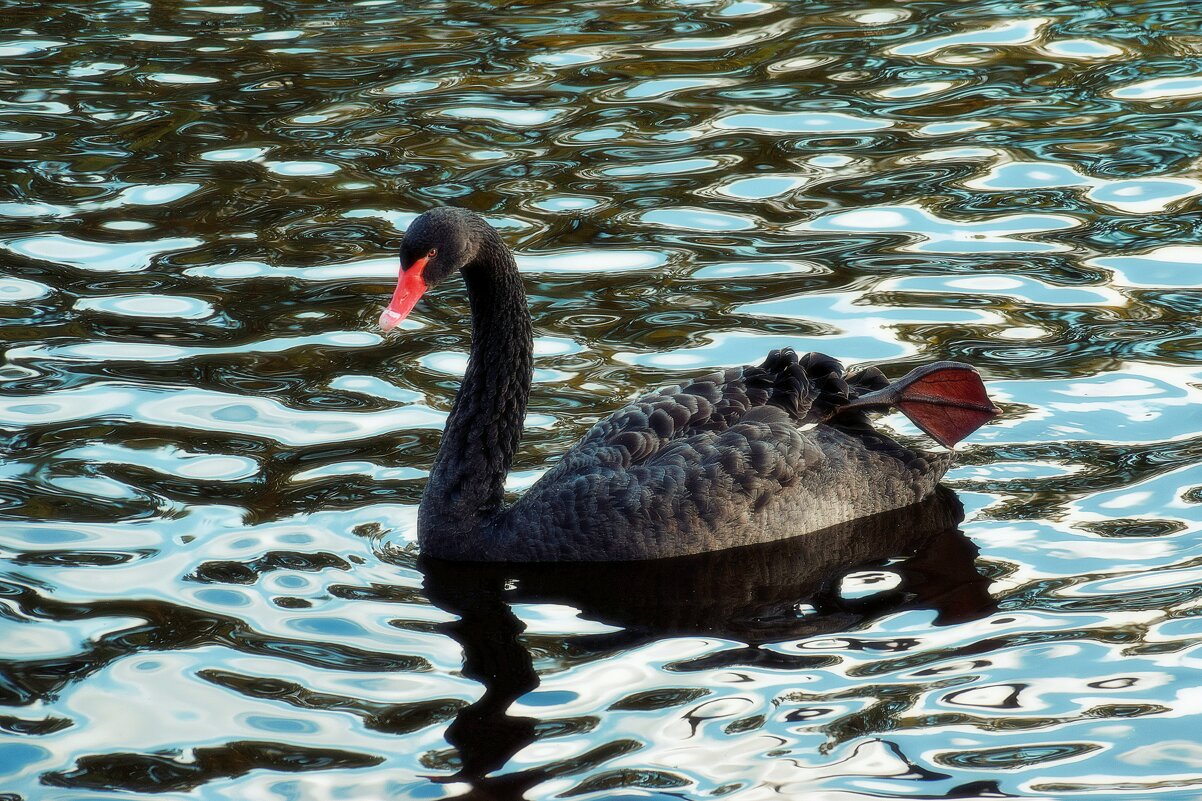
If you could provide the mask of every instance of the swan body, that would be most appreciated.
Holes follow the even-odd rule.
[[[823,402],[884,379],[875,369],[846,375],[832,358],[775,351],[762,366],[730,369],[648,395],[598,423],[516,503],[492,517],[473,535],[450,540],[434,525],[419,528],[423,553],[444,558],[519,561],[611,561],[681,556],[785,538],[916,503],[930,494],[950,465],[950,454],[926,455],[907,450],[870,429],[820,423]]]
[[[381,326],[391,328],[411,310],[425,289],[458,270],[465,276],[472,312],[472,354],[418,511],[418,541],[424,555],[453,560],[529,562],[621,561],[675,557],[780,540],[914,504],[931,495],[951,463],[951,454],[909,450],[872,428],[864,411],[896,404],[941,441],[955,441],[997,413],[970,367],[946,362],[891,384],[876,367],[847,371],[833,358],[779,349],[760,365],[728,369],[649,394],[599,422],[514,504],[503,505],[503,482],[519,442],[532,373],[532,327],[514,258],[494,230],[477,215],[458,209],[440,207],[414,220],[402,242],[402,274]]]

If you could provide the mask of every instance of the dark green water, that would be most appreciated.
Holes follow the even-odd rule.
[[[0,374],[0,798],[59,801],[163,799],[624,798],[973,798],[1196,799],[1202,791],[1202,505],[1202,252],[1197,165],[1202,153],[1202,7],[1187,0],[1027,2],[399,2],[11,0],[0,7],[0,318],[5,342]],[[645,390],[786,345],[880,365],[892,376],[929,359],[961,359],[979,366],[1007,415],[971,437],[949,479],[965,510],[946,504],[829,539],[677,568],[498,573],[427,569],[412,548],[416,504],[466,357],[466,302],[454,282],[432,293],[398,335],[383,339],[372,325],[395,280],[398,237],[416,213],[442,203],[486,213],[519,255],[537,324],[537,379],[512,488],[524,488],[594,421]],[[919,441],[902,418],[882,424]]]

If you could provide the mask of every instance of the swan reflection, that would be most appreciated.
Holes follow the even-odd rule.
[[[457,618],[440,628],[464,648],[463,675],[484,685],[484,696],[458,713],[445,734],[459,756],[439,766],[455,766],[454,774],[439,780],[468,783],[464,798],[516,798],[557,771],[553,765],[505,774],[502,769],[514,754],[555,728],[554,722],[507,714],[515,701],[540,686],[532,656],[519,637],[526,628],[513,605],[538,603],[574,606],[583,618],[617,627],[614,631],[570,637],[577,660],[594,660],[644,643],[675,636],[704,635],[733,641],[728,649],[674,665],[677,671],[742,666],[787,670],[817,667],[832,658],[782,652],[760,646],[850,630],[884,614],[915,608],[933,609],[938,626],[984,617],[994,609],[986,578],[975,569],[976,546],[957,528],[964,514],[955,494],[943,488],[924,503],[788,540],[673,559],[619,563],[547,564],[474,564],[421,558],[428,599]]]

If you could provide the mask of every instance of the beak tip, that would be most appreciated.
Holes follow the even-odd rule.
[[[379,325],[383,332],[387,333],[397,326],[403,320],[403,316],[395,312],[391,309],[385,309],[381,314],[379,320]]]

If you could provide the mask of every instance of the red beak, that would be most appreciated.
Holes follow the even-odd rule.
[[[422,274],[429,257],[422,257],[415,261],[408,269],[403,271],[388,307],[383,311],[379,319],[379,324],[385,333],[389,331],[406,318],[427,288]]]

